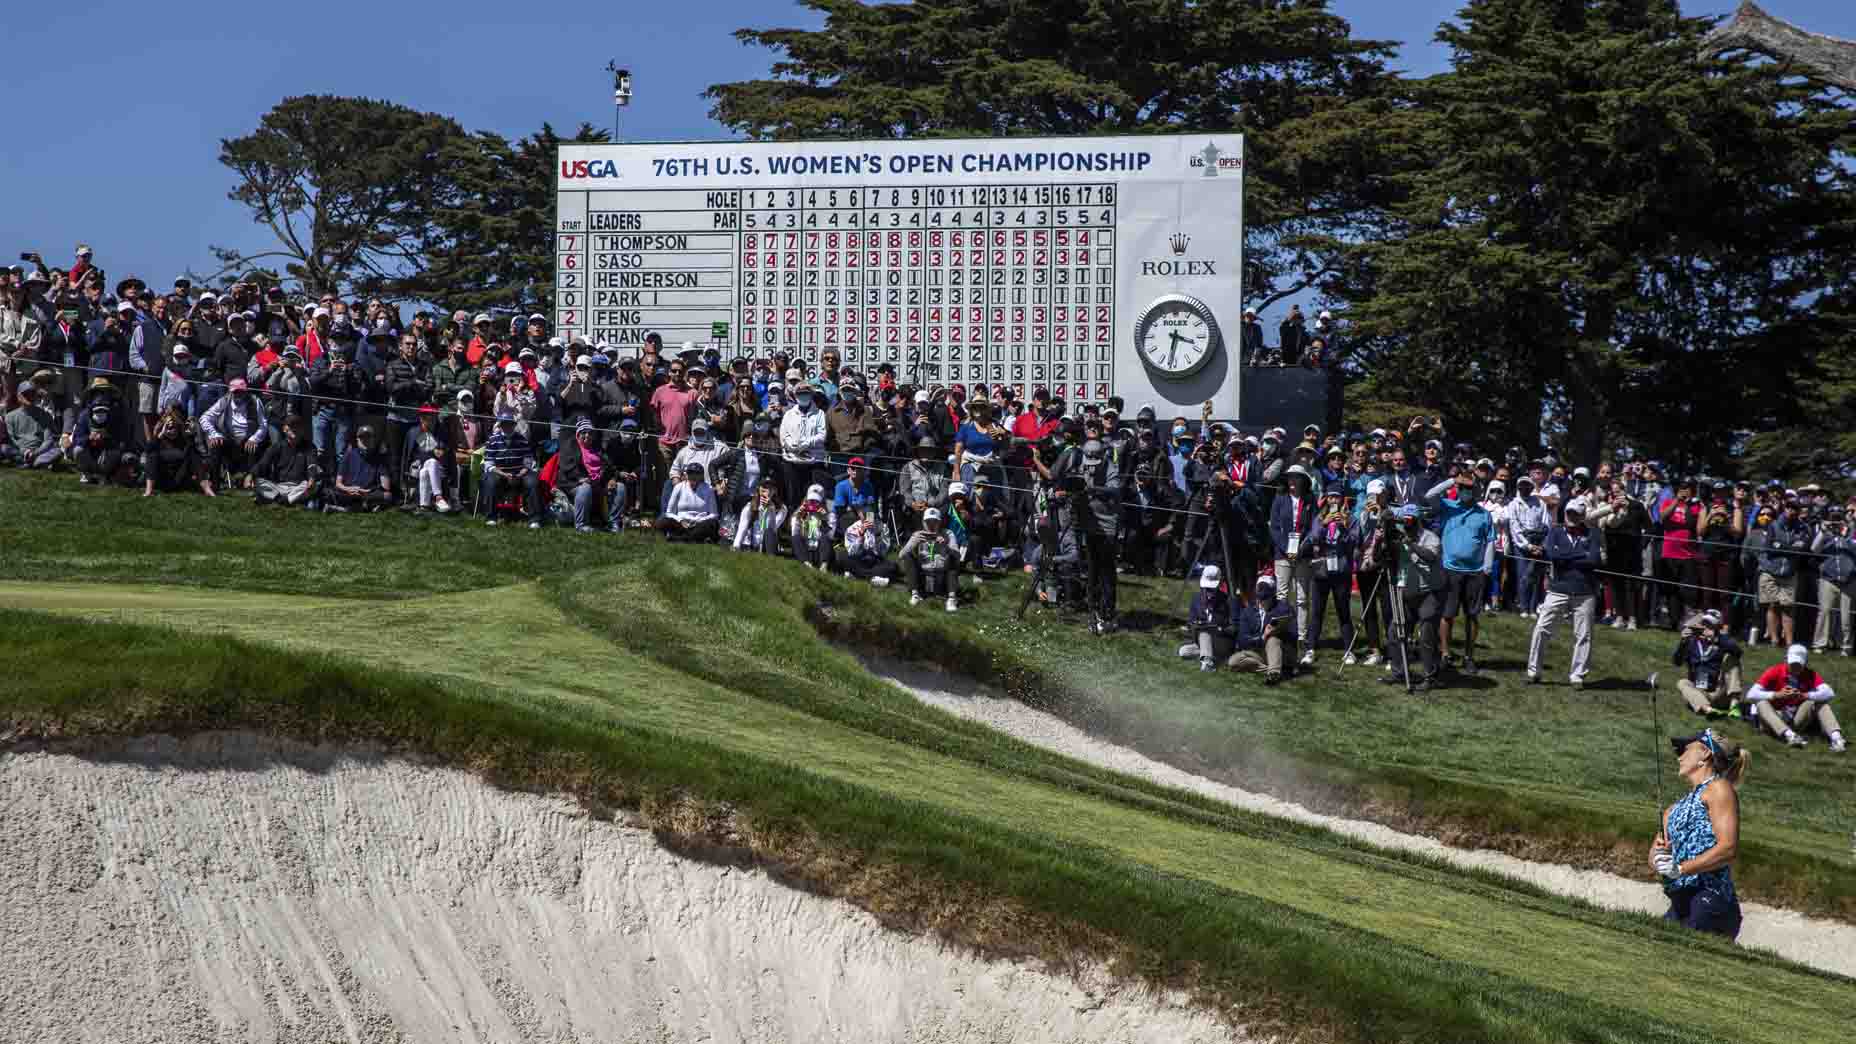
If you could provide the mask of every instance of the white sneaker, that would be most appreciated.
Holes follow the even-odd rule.
[[[1847,748],[1845,739],[1840,735],[1831,740],[1829,748],[1830,752],[1835,753],[1844,753]]]
[[[1366,666],[1376,666],[1382,662],[1382,658],[1378,652],[1372,652],[1361,662]]]
[[[923,599],[919,592],[912,592],[910,596],[910,606],[917,606],[921,604]]]
[[[945,604],[946,612],[953,613],[958,611],[958,600],[957,596],[950,594],[947,598]]]
[[[437,497],[435,503],[437,512],[441,514],[448,514],[452,513],[453,509],[450,503],[443,497]]]
[[[499,520],[495,518],[491,518],[487,520],[486,525],[493,527],[499,525]]]
[[[1787,745],[1794,748],[1803,748],[1808,745],[1808,741],[1805,737],[1794,732],[1788,732],[1785,738]]]
[[[1351,651],[1344,654],[1342,661],[1343,666],[1350,666],[1354,665],[1358,662],[1356,657]]]
[[[532,521],[528,523],[528,528],[532,530],[538,530],[542,528],[542,524],[538,521]]]
[[[1615,617],[1610,624],[1611,628],[1621,630],[1626,627],[1626,620],[1621,617]]]
[[[870,578],[870,582],[873,586],[880,587],[885,587],[890,583],[889,578],[879,575]]]
[[[1216,665],[1213,659],[1208,657],[1201,657],[1199,661],[1199,669],[1203,672],[1215,671]]]
[[[1633,632],[1639,629],[1638,623],[1634,618],[1627,622],[1626,630]]]
[[[1304,653],[1297,663],[1301,666],[1312,666],[1315,662],[1315,657],[1312,650]]]

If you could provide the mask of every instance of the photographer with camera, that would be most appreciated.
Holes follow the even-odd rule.
[[[1677,682],[1678,692],[1697,715],[1723,716],[1729,713],[1741,695],[1741,647],[1725,632],[1723,619],[1718,612],[1708,609],[1686,624],[1671,659],[1672,665],[1684,668],[1686,676]]]
[[[1395,602],[1383,684],[1406,684],[1410,692],[1427,693],[1436,683],[1440,668],[1437,620],[1441,614],[1445,583],[1441,567],[1442,547],[1438,533],[1423,525],[1422,513],[1417,505],[1407,504],[1382,512],[1378,520],[1389,563],[1394,562]],[[1410,648],[1414,623],[1423,670],[1417,682],[1411,682]]]
[[[1588,524],[1597,527],[1601,535],[1603,555],[1607,570],[1603,578],[1612,614],[1611,626],[1615,629],[1638,630],[1647,604],[1642,583],[1637,577],[1641,567],[1644,528],[1647,523],[1647,513],[1643,504],[1628,495],[1622,481],[1609,484],[1608,489],[1596,489],[1589,499]]]
[[[1818,610],[1812,645],[1814,652],[1822,653],[1828,650],[1831,638],[1831,618],[1837,616],[1840,633],[1840,651],[1847,658],[1856,646],[1856,635],[1852,635],[1852,616],[1853,598],[1856,594],[1856,538],[1851,535],[1845,508],[1833,506],[1826,510],[1824,522],[1818,527],[1811,546],[1812,551],[1824,556],[1819,562],[1818,593]]]

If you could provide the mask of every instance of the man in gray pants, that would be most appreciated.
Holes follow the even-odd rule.
[[[1575,497],[1564,507],[1565,525],[1550,527],[1543,552],[1553,572],[1532,633],[1527,668],[1527,683],[1539,683],[1544,650],[1561,615],[1570,615],[1573,628],[1573,648],[1569,680],[1574,690],[1582,689],[1589,666],[1592,631],[1596,607],[1597,574],[1601,559],[1601,543],[1586,525],[1586,503],[1583,497]]]

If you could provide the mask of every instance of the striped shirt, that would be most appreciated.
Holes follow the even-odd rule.
[[[516,430],[507,433],[499,430],[494,433],[484,447],[484,457],[487,464],[502,471],[518,472],[528,467],[532,460],[531,444],[518,426]]]

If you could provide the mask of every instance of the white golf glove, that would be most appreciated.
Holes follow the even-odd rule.
[[[1660,876],[1666,879],[1674,879],[1677,875],[1677,861],[1671,852],[1665,850],[1657,854],[1652,862]]]

